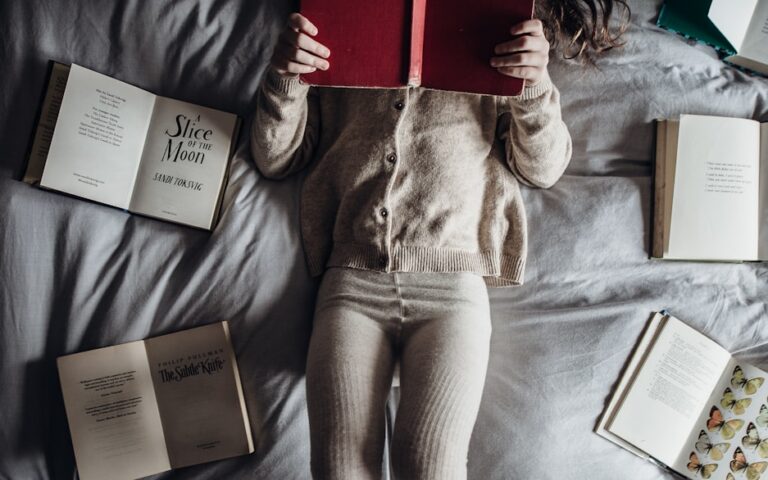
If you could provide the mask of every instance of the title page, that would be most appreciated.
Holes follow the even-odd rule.
[[[98,480],[107,478],[115,480],[138,478],[168,470],[170,466],[144,344],[140,341],[59,357],[58,362],[59,375],[80,478],[86,480]]]
[[[145,340],[154,384],[166,437],[171,465],[175,468],[249,453],[253,450],[250,429],[234,354],[231,346],[226,321]]]
[[[200,228],[211,229],[216,212],[220,192],[229,161],[232,140],[238,118],[233,114],[158,96],[130,207],[131,211]]]
[[[41,186],[121,208],[128,207],[154,102],[155,96],[136,87],[73,64],[71,68],[41,182]]]

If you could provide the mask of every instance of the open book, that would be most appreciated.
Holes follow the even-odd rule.
[[[732,480],[737,479],[759,480],[768,467],[768,385],[765,381],[768,373],[734,358],[716,343],[668,314],[657,312],[649,322],[609,403],[596,428],[598,434],[636,454],[692,479]]]
[[[79,473],[81,479],[133,479],[151,475],[175,468],[251,453],[254,448],[238,370],[227,323],[220,322],[153,338],[69,355],[58,358],[58,370]]]
[[[768,75],[768,0],[666,0],[657,22],[661,26],[713,46],[726,54],[726,61],[745,68]]]
[[[326,71],[319,70],[301,76],[306,82],[314,85],[383,88],[418,86],[443,90],[496,95],[520,95],[525,81],[500,74],[490,63],[496,44],[513,39],[508,30],[515,24],[533,17],[533,0],[492,0],[477,2],[462,0],[398,0],[386,2],[347,0],[301,0],[301,13],[318,27],[317,40],[331,49],[330,68]]]
[[[35,135],[25,178],[26,182],[152,217],[205,229],[212,229],[217,219],[230,159],[240,122],[236,115],[152,94],[136,87],[76,65],[69,66],[54,63]]]
[[[768,124],[746,119],[691,115],[682,115],[679,120],[662,120],[657,123],[657,144],[654,180],[654,208],[652,257],[666,259],[725,261],[767,260],[768,253]]]

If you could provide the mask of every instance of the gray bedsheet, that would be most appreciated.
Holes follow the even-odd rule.
[[[305,408],[303,370],[316,282],[308,278],[299,241],[297,206],[300,177],[278,183],[261,179],[249,158],[246,138],[239,143],[218,229],[210,234],[145,218],[27,186],[19,181],[25,165],[25,154],[49,58],[84,65],[161,94],[250,115],[255,93],[282,20],[296,6],[280,0],[123,0],[3,0],[0,11],[0,479],[73,478],[75,468],[55,367],[57,355],[147,337],[221,319],[230,320],[257,446],[254,455],[175,471],[159,477],[285,479],[308,478],[308,429]],[[562,94],[564,116],[574,139],[574,157],[565,177],[552,190],[525,190],[531,243],[525,286],[491,291],[494,330],[487,384],[470,451],[469,476],[475,479],[659,479],[672,477],[593,434],[593,427],[644,323],[654,309],[667,308],[749,362],[768,368],[768,327],[765,322],[768,275],[765,265],[666,263],[648,261],[653,119],[683,113],[710,113],[768,120],[768,81],[725,67],[711,50],[654,27],[659,1],[633,0],[634,19],[624,48],[607,53],[593,69],[554,59],[550,71]]]

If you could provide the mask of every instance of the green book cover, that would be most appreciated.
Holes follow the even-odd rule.
[[[709,10],[712,0],[666,0],[661,10],[656,24],[661,27],[711,46],[728,55],[736,55],[736,50],[708,17]]]

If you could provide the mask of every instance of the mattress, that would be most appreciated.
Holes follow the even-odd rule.
[[[210,233],[161,222],[28,186],[20,180],[49,59],[78,63],[159,94],[230,111],[250,119],[258,88],[278,33],[295,5],[275,0],[196,0],[143,2],[138,0],[6,0],[0,4],[0,386],[0,479],[74,478],[75,465],[54,362],[58,355],[157,335],[223,319],[230,322],[256,445],[255,454],[165,473],[157,478],[308,479],[309,441],[304,389],[304,367],[317,282],[308,275],[299,238],[298,202],[301,174],[277,183],[261,177],[250,159],[247,135],[238,142],[218,228]],[[563,115],[573,137],[574,155],[565,176],[550,190],[523,189],[531,238],[524,286],[490,290],[493,330],[488,376],[468,458],[469,479],[664,479],[672,476],[595,435],[592,430],[644,325],[654,310],[666,308],[747,361],[768,369],[768,271],[763,264],[710,264],[648,260],[655,119],[686,113],[729,115],[768,121],[768,80],[725,66],[711,49],[655,27],[659,0],[632,0],[633,19],[623,47],[604,53],[592,67],[553,57],[549,72],[562,93]]]

